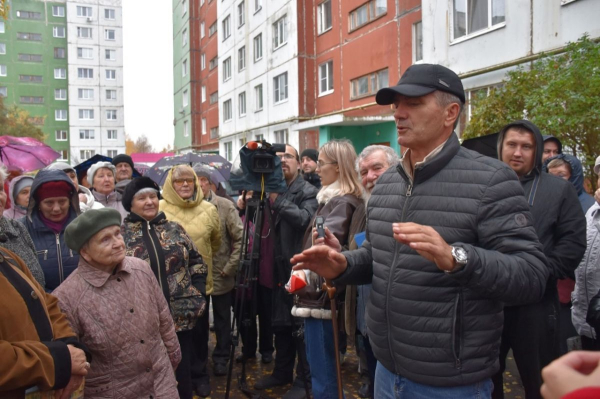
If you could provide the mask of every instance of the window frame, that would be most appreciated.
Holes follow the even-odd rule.
[[[64,109],[55,109],[55,121],[67,121],[68,119],[68,110]]]
[[[55,141],[68,141],[68,132],[67,130],[59,129],[60,130],[55,130]]]
[[[223,76],[223,82],[225,82],[231,79],[232,75],[231,70],[231,56],[226,58],[223,62],[222,72]]]
[[[117,140],[118,134],[118,130],[116,129],[107,129],[106,134],[107,132],[107,140],[114,141],[112,140]],[[111,133],[114,133],[114,137],[111,137]]]
[[[246,115],[246,92],[244,91],[238,94],[238,102],[239,118],[247,116]]]
[[[67,69],[65,68],[54,68],[54,79],[60,80],[67,79]],[[57,77],[57,73],[58,71],[58,75]]]
[[[255,97],[255,112],[258,112],[263,110],[264,106],[263,87],[263,83],[259,84],[254,87]]]
[[[469,39],[506,26],[506,0],[487,0],[487,22],[485,27],[469,31],[469,1],[473,0],[452,0],[450,3],[450,22],[449,26],[450,32],[450,40],[451,44],[458,43]],[[458,14],[456,11],[456,2],[459,1],[463,3],[465,11],[464,24],[464,31],[465,33],[459,36],[455,36],[457,23],[456,19]],[[493,13],[494,11],[493,6],[496,1],[502,2],[502,20],[496,23],[493,22],[494,17]]]
[[[117,100],[117,90],[115,89],[105,89],[105,100],[110,101]],[[113,95],[114,93],[114,97]]]
[[[273,32],[273,52],[280,48],[286,44],[288,40],[287,25],[287,13],[280,18],[272,24]]]
[[[376,71],[372,72],[368,74],[362,75],[350,80],[350,101],[358,100],[366,97],[373,96],[382,88],[389,87],[389,68],[383,68]],[[359,81],[361,79],[367,79],[367,92],[360,94],[355,94],[354,83],[360,84]],[[380,82],[381,77],[380,76],[384,71],[387,75],[387,79],[386,86],[382,86]],[[375,77],[377,80],[377,87],[373,87],[373,80]]]
[[[116,41],[116,30],[114,29],[105,29],[105,40],[108,41]],[[111,33],[112,31],[112,38],[110,38],[111,34]]]
[[[109,110],[105,110],[105,120],[108,121],[117,121],[118,119],[117,110],[115,109],[107,109]]]
[[[104,19],[109,20],[116,20],[116,9],[108,8],[104,8]],[[110,16],[111,12],[112,10],[112,17]],[[108,13],[108,17],[107,15]]]
[[[255,63],[259,61],[263,58],[262,34],[262,33],[262,32],[258,34],[253,38],[254,56],[254,61]],[[260,53],[258,57],[257,53]],[[256,50],[258,49],[259,51]]]
[[[288,73],[287,71],[278,75],[273,78],[273,93],[274,105],[276,105],[287,101],[289,97],[288,82]],[[281,78],[285,78],[284,81],[285,85],[284,87],[285,97],[282,97],[282,93],[281,82],[280,83]]]
[[[116,70],[114,69],[106,69],[105,72],[105,80],[116,80]],[[109,75],[113,76],[114,77],[109,77]]]
[[[81,120],[95,120],[95,112],[93,108],[79,108],[78,111],[78,119]]]
[[[237,5],[238,19],[238,23],[237,28],[238,28],[242,27],[245,23],[245,1],[243,0]]]
[[[77,58],[82,59],[93,59],[94,53],[93,48],[85,47],[77,47]],[[85,54],[89,54],[91,56],[89,57],[84,57]]]
[[[319,97],[323,96],[328,95],[334,92],[333,64],[333,60],[331,59],[323,63],[319,64],[318,74],[319,88]],[[325,67],[326,77],[325,75],[326,83],[326,90],[322,90],[323,72],[323,68],[321,67]]]
[[[82,140],[95,140],[95,129],[79,129],[79,139]]]
[[[59,101],[66,101],[68,96],[68,90],[65,88],[55,88],[54,91],[54,100]],[[64,98],[62,95],[64,92]],[[58,97],[57,95],[58,93]]]
[[[64,6],[54,5],[52,7],[52,16],[55,17],[60,17],[64,18],[65,16],[65,8]],[[61,9],[62,11],[62,16],[61,13]]]
[[[94,100],[94,89],[92,88],[78,88],[78,99],[81,100]],[[89,96],[89,95],[91,91],[91,96]]]
[[[87,17],[92,18],[93,16],[93,11],[92,7],[76,5],[76,13],[77,17]]]
[[[332,12],[332,4],[331,0],[323,0],[317,7],[317,30],[318,36],[332,30],[333,15]],[[325,27],[327,20],[327,16],[324,11],[327,3],[329,7],[329,21],[330,25]]]
[[[86,39],[93,39],[93,29],[90,27],[77,27],[77,38]],[[89,36],[85,36],[84,37],[83,32],[89,32]]]
[[[232,112],[232,101],[233,100],[229,99],[223,102],[223,122],[225,123],[230,121],[233,119]]]
[[[76,76],[80,79],[93,79],[94,77],[94,69],[92,68],[78,67],[77,70],[78,75]],[[86,76],[81,76],[83,75],[88,75]]]
[[[229,13],[222,21],[222,25],[223,37],[222,41],[224,41],[230,37],[231,35],[231,20],[230,15]]]
[[[246,51],[245,46],[243,46],[238,49],[238,73],[246,69]]]
[[[57,26],[53,26],[53,37],[56,38],[65,38],[66,36],[66,28],[65,26],[55,25]],[[58,35],[58,33],[61,28],[62,28],[62,36]]]
[[[348,24],[349,32],[353,32],[361,28],[386,15],[388,11],[387,8],[387,0],[369,0],[369,1],[359,6],[352,10],[348,14]],[[358,16],[359,10],[363,9],[363,7],[366,11],[366,19],[364,22],[358,23]],[[382,1],[385,5],[385,11],[379,14],[377,12],[377,2]]]

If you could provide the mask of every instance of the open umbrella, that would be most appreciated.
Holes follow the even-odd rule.
[[[112,162],[112,158],[110,157],[99,154],[97,154],[73,167],[75,170],[80,181],[85,172],[93,165],[98,162]],[[134,178],[143,176],[134,168],[132,177]]]
[[[23,172],[38,170],[43,168],[59,158],[60,154],[52,148],[36,139],[29,137],[0,136],[0,159],[9,170],[17,170]]]
[[[498,133],[494,133],[489,135],[468,139],[463,141],[462,146],[466,148],[480,153],[480,154],[488,156],[497,159],[497,149]]]
[[[229,180],[231,165],[231,163],[221,156],[213,154],[201,154],[187,153],[182,155],[170,156],[166,156],[157,162],[146,172],[145,176],[149,177],[162,187],[166,178],[168,171],[174,166],[182,164],[187,164],[193,167],[200,164],[209,166],[214,169],[214,173],[219,173],[222,177],[223,181]]]

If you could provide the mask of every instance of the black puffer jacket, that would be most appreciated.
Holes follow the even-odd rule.
[[[532,302],[542,298],[548,274],[543,253],[532,225],[532,219],[520,185],[513,171],[499,161],[460,147],[457,137],[453,133],[438,154],[416,168],[412,182],[401,166],[391,168],[378,179],[367,207],[367,239],[359,250],[344,253],[348,261],[348,270],[335,280],[335,284],[365,284],[372,278],[372,290],[367,310],[367,325],[370,342],[376,357],[387,369],[418,383],[437,386],[458,386],[476,383],[492,376],[499,369],[498,354],[503,322],[503,301]],[[433,227],[447,243],[463,247],[468,252],[468,262],[462,270],[449,274],[443,272],[408,246],[395,241],[392,235],[393,222],[412,222]]]

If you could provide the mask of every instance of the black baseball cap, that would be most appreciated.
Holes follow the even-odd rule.
[[[438,90],[450,93],[456,96],[465,104],[465,95],[463,86],[461,81],[457,74],[451,70],[443,66],[436,64],[417,64],[409,67],[404,73],[396,85],[391,87],[380,89],[376,95],[376,102],[381,105],[388,105],[393,103],[397,93],[409,97],[418,97],[423,96]]]

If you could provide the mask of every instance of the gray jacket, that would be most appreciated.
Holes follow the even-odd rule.
[[[363,284],[372,280],[372,289],[367,311],[367,325],[370,342],[377,360],[389,370],[418,383],[436,386],[461,386],[475,383],[491,377],[499,369],[498,354],[503,324],[503,302],[522,303],[538,301],[543,295],[548,274],[542,249],[532,225],[532,217],[515,172],[499,161],[460,147],[457,137],[453,133],[438,154],[417,167],[411,181],[400,164],[391,168],[378,179],[368,204],[367,215],[367,238],[359,250],[344,253],[348,261],[348,268],[334,283]],[[408,246],[395,241],[391,233],[393,222],[412,222],[433,227],[447,243],[464,248],[468,254],[468,262],[462,270],[451,274],[445,273]]]
[[[580,335],[596,339],[595,331],[586,321],[586,317],[590,300],[597,294],[600,289],[600,206],[597,202],[586,212],[587,228],[587,249],[581,262],[575,272],[576,282],[575,289],[571,295],[572,301],[572,321],[575,328]]]

